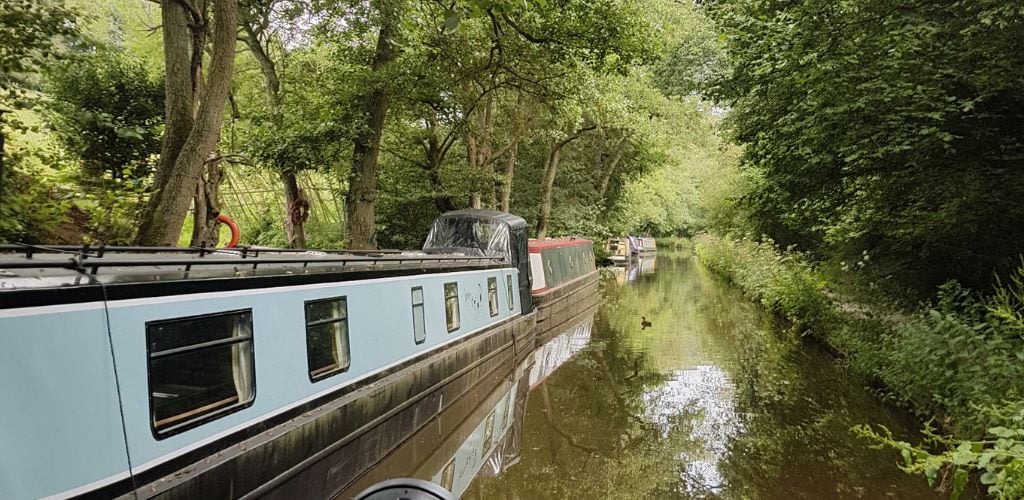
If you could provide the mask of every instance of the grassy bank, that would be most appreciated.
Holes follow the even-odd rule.
[[[658,250],[683,251],[692,250],[693,244],[691,239],[682,237],[659,237],[656,241]]]
[[[829,290],[829,278],[800,253],[781,249],[771,243],[702,234],[694,239],[695,252],[702,263],[738,286],[743,292],[792,324],[794,330],[818,339],[843,356],[851,372],[881,387],[881,394],[951,433],[951,437],[933,436],[933,443],[950,449],[935,454],[891,439],[883,430],[860,429],[863,434],[902,450],[908,471],[923,473],[932,481],[947,480],[954,494],[968,468],[982,469],[982,482],[992,485],[989,492],[1001,497],[1024,484],[1024,412],[1020,403],[1024,397],[1024,265],[992,294],[983,296],[950,282],[940,288],[933,303],[912,311],[887,311],[838,297]]]

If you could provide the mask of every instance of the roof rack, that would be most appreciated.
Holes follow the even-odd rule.
[[[69,271],[95,276],[105,269],[117,275],[134,275],[131,281],[159,280],[156,274],[166,275],[170,273],[181,279],[196,278],[189,273],[202,269],[205,277],[213,277],[209,273],[235,275],[244,270],[257,271],[261,274],[281,272],[285,273],[360,270],[386,268],[436,268],[508,264],[503,256],[481,256],[457,254],[432,254],[391,250],[346,251],[342,250],[319,250],[243,247],[236,249],[182,248],[131,246],[91,246],[4,244],[0,246],[0,289],[4,288],[4,278],[25,278],[51,276]],[[22,279],[19,284],[27,285]]]
[[[101,257],[108,253],[130,253],[153,254],[169,253],[178,254],[196,254],[201,257],[208,254],[240,254],[245,258],[249,256],[256,257],[261,253],[290,254],[310,254],[388,255],[405,253],[401,250],[387,249],[374,250],[306,249],[291,249],[255,246],[240,246],[236,248],[177,247],[139,246],[92,246],[88,244],[82,245],[43,245],[14,243],[16,244],[0,244],[0,253],[23,253],[27,259],[36,254],[72,254],[91,257]]]

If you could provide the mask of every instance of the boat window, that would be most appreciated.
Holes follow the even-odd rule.
[[[460,328],[460,317],[458,291],[458,282],[449,282],[444,284],[446,319],[448,332],[452,332]]]
[[[310,380],[314,382],[348,370],[351,363],[350,354],[349,335],[346,297],[335,297],[305,302],[306,335],[307,341],[307,356]]]
[[[151,419],[151,425],[156,438],[160,439],[251,405],[255,395],[254,366],[252,343],[252,312],[247,309],[206,315],[148,322],[146,328]]]
[[[491,317],[497,316],[499,312],[498,294],[497,277],[490,277],[487,279],[489,312]]]
[[[416,344],[421,344],[426,340],[425,321],[425,316],[423,292],[422,287],[414,287],[411,292],[414,340]]]
[[[507,294],[507,298],[508,306],[510,311],[514,310],[515,305],[514,298],[514,292],[513,275],[507,275],[506,278]]]

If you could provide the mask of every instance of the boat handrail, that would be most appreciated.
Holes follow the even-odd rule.
[[[215,249],[126,246],[122,247],[56,246],[6,244],[0,246],[0,270],[31,269],[66,269],[95,275],[102,268],[181,267],[186,273],[199,266],[241,266],[255,270],[262,266],[270,267],[274,266],[310,268],[330,264],[378,267],[389,265],[437,265],[441,264],[488,265],[508,264],[504,256],[490,256],[427,254],[416,252],[386,251],[361,251],[243,248],[229,250]],[[4,258],[4,253],[15,254],[15,258]]]
[[[365,255],[379,254],[384,255],[401,254],[407,252],[402,250],[388,249],[358,250],[328,249],[295,249],[255,246],[240,246],[233,248],[185,247],[139,246],[127,246],[55,245],[46,245],[13,243],[15,244],[0,244],[0,253],[24,253],[28,259],[36,253],[51,253],[86,255],[93,257],[100,257],[107,253],[194,253],[200,256],[211,254],[241,254],[244,258],[248,256],[257,256],[261,253],[304,254],[342,254]]]

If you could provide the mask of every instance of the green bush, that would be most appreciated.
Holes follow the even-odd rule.
[[[80,184],[98,191],[111,191],[121,187],[108,181],[136,180],[145,179],[153,170],[155,157],[159,154],[164,110],[164,82],[149,76],[141,59],[115,47],[101,46],[56,66],[48,76],[46,89],[51,98],[44,115],[56,141],[77,163],[81,170]]]
[[[0,242],[43,243],[50,243],[57,239],[54,234],[60,224],[67,220],[68,203],[50,172],[40,169],[25,168],[26,161],[22,154],[18,153],[7,156],[7,168],[0,193]]]
[[[930,424],[924,430],[930,448],[941,450],[936,452],[896,439],[886,427],[877,429],[863,425],[853,428],[857,434],[874,442],[874,447],[889,447],[897,449],[903,458],[901,469],[909,473],[924,475],[930,485],[935,486],[941,481],[941,488],[949,487],[951,499],[956,500],[965,491],[970,471],[980,472],[979,480],[993,497],[1006,500],[1024,498],[1024,402],[1015,402],[1003,406],[989,408],[982,412],[994,423],[982,440],[961,440],[937,434]]]
[[[802,333],[815,335],[823,340],[834,315],[833,307],[825,292],[825,280],[799,253],[792,250],[781,250],[772,242],[755,242],[748,239],[735,239],[704,234],[694,237],[694,248],[699,259],[708,267],[732,281],[749,296],[757,300],[768,309],[792,322]]]
[[[899,398],[908,402],[922,415],[945,415],[944,425],[963,435],[974,436],[993,424],[979,408],[995,406],[1004,402],[1024,399],[1024,321],[1020,318],[1024,306],[1024,289],[1021,285],[1022,267],[1017,272],[1009,285],[1002,286],[993,297],[984,297],[964,289],[953,281],[941,287],[937,305],[915,316],[886,337],[882,351],[889,354],[878,374]]]

